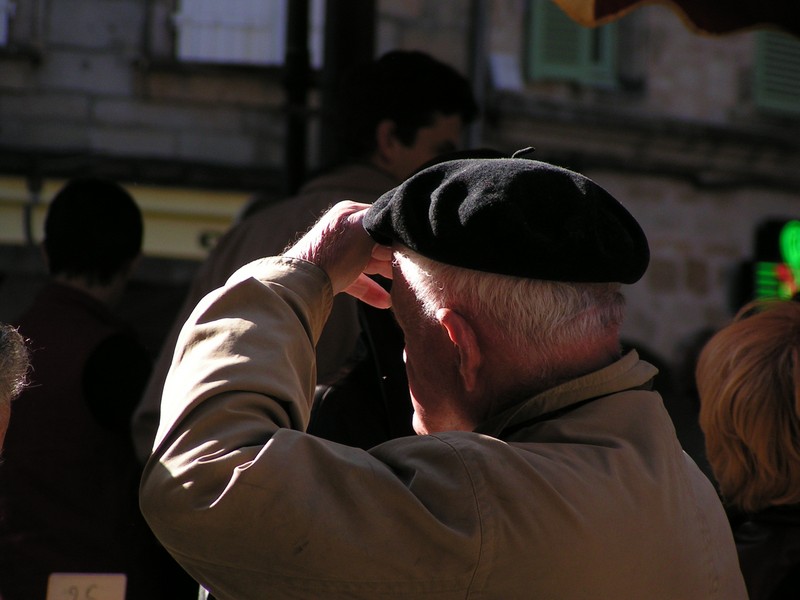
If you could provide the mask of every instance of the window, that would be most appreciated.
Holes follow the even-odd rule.
[[[0,46],[4,46],[8,44],[9,34],[9,21],[14,12],[15,6],[10,0],[0,0]]]
[[[36,57],[40,56],[42,42],[43,0],[0,0],[0,48],[5,53],[25,55]]]
[[[787,113],[800,114],[800,41],[785,33],[761,31],[757,34],[755,72],[754,98],[757,106],[766,110]]]
[[[174,21],[176,31],[175,55],[178,60],[189,62],[261,65],[279,65],[284,62],[288,0],[180,0]],[[322,37],[324,14],[324,2],[320,0],[310,0],[309,25],[311,61],[314,67],[320,66],[322,59]]]
[[[528,76],[534,80],[553,80],[570,81],[597,86],[617,86],[617,23],[612,23],[598,28],[585,28],[573,21],[551,0],[532,0],[529,13],[527,65]]]

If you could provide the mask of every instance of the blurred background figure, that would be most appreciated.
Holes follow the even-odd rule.
[[[20,334],[30,342],[32,380],[14,403],[0,473],[0,596],[5,600],[45,599],[51,572],[123,574],[127,579],[127,600],[181,597],[170,586],[185,577],[157,544],[141,518],[136,498],[140,472],[131,441],[130,419],[150,372],[150,358],[129,327],[114,315],[112,308],[119,299],[140,255],[143,235],[142,213],[128,192],[115,182],[94,178],[72,179],[57,193],[48,210],[44,227],[43,252],[50,280],[17,322]]]
[[[672,383],[668,394],[663,393],[665,406],[673,421],[679,441],[684,449],[708,478],[713,482],[714,475],[706,457],[704,436],[699,424],[699,413],[700,405],[695,374],[699,355],[706,343],[720,329],[713,327],[703,327],[685,337],[677,346],[678,351],[672,372]]]
[[[29,366],[29,355],[24,339],[14,327],[5,323],[0,323],[0,450],[2,450],[3,444],[9,421],[12,400],[20,394],[25,385]]]
[[[397,185],[419,167],[438,156],[461,148],[465,126],[477,117],[477,105],[468,80],[451,67],[420,51],[392,51],[372,62],[355,66],[342,80],[337,103],[338,131],[344,150],[340,163],[314,176],[295,196],[264,207],[255,201],[241,221],[221,239],[198,272],[159,357],[133,425],[139,458],[143,463],[149,455],[158,424],[159,408],[164,383],[181,326],[200,299],[208,292],[222,285],[236,269],[257,258],[281,254],[298,236],[306,231],[329,206],[343,199],[369,203]],[[394,341],[400,333],[387,315],[360,315],[357,301],[343,294],[336,297],[330,317],[316,347],[318,383],[329,385],[340,378],[356,360],[373,355],[373,344],[397,346],[398,365],[403,343]],[[386,372],[375,376],[374,360],[358,362],[369,384],[383,377],[392,390],[402,390],[399,398],[391,391],[384,395],[385,410],[371,416],[357,410],[370,424],[359,423],[353,429],[340,420],[353,412],[340,413],[333,400],[326,403],[332,412],[315,415],[310,431],[341,442],[367,447],[394,435],[413,434],[410,423],[411,407],[404,370],[391,361]],[[375,322],[375,334],[358,344],[367,319]],[[366,438],[353,437],[352,431],[376,432]],[[406,426],[390,432],[390,424],[399,420]]]
[[[700,405],[700,424],[705,435],[707,454],[722,496],[729,509],[741,565],[751,600],[796,599],[800,588],[800,302],[776,301],[768,304],[749,304],[742,309],[733,322],[711,338],[700,354],[696,374]]]

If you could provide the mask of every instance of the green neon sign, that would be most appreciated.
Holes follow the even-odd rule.
[[[794,271],[800,270],[800,221],[796,220],[792,220],[787,222],[781,230],[779,237],[779,246],[785,263],[789,265]]]
[[[783,299],[789,299],[800,290],[800,220],[790,220],[783,225],[779,233],[778,244],[782,259],[782,263],[764,263],[757,269],[756,280],[756,286],[760,296],[777,297]],[[767,268],[772,271],[771,277],[766,274]]]

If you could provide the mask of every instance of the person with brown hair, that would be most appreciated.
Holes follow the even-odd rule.
[[[715,334],[701,352],[696,371],[697,386],[700,398],[700,424],[705,436],[706,451],[722,496],[730,510],[740,562],[751,600],[796,598],[800,587],[800,302],[750,303],[740,310],[733,322]]]

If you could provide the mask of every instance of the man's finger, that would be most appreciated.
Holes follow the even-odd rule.
[[[369,260],[363,271],[368,274],[378,274],[388,279],[392,279],[392,266],[393,254],[391,248],[386,246],[376,245],[373,249]]]
[[[363,274],[362,274],[348,287],[344,291],[350,295],[374,307],[382,309],[386,309],[391,307],[391,296],[380,284]]]

